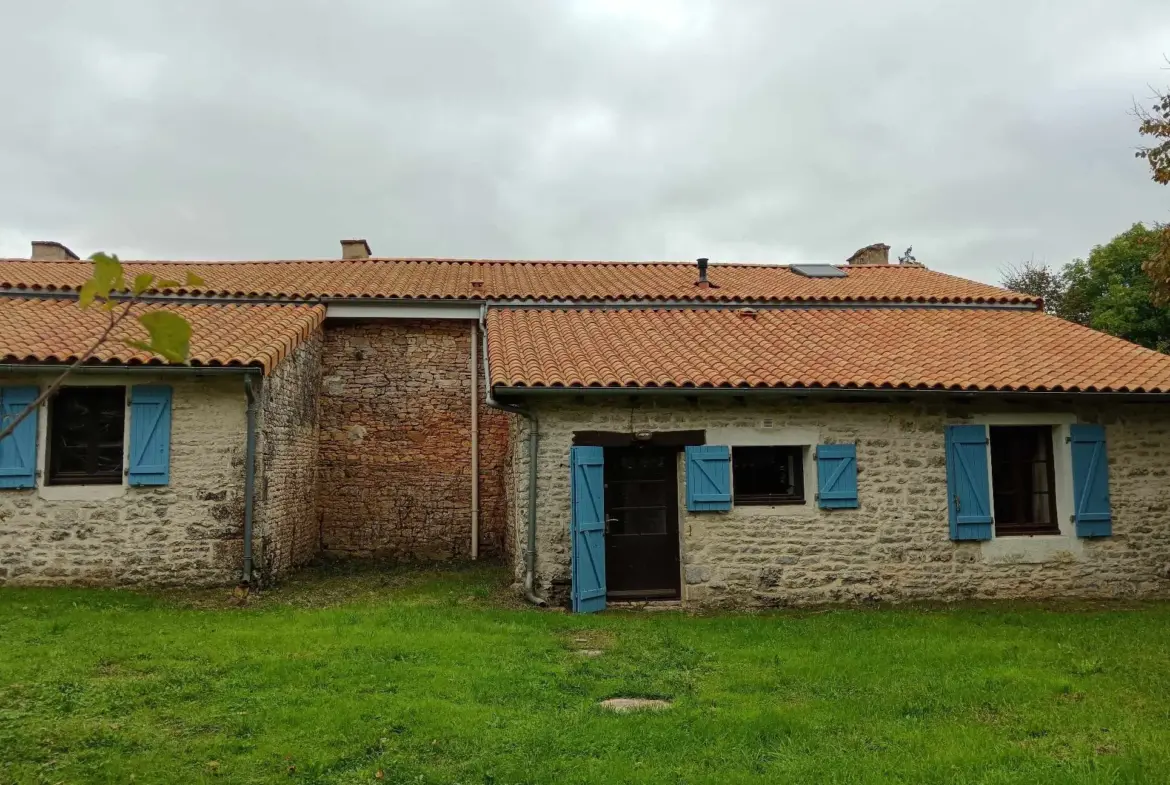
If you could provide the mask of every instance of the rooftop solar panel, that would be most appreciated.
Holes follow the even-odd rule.
[[[833,265],[827,264],[794,264],[789,267],[795,273],[806,277],[815,278],[829,278],[848,277],[844,271]]]

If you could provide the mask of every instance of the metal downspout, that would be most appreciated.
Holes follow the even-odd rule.
[[[480,329],[482,336],[482,361],[484,377],[484,402],[489,407],[519,415],[529,420],[528,506],[525,559],[524,597],[530,602],[541,607],[547,606],[547,602],[535,593],[537,494],[538,421],[534,412],[524,407],[501,403],[493,397],[489,367],[486,322],[486,306],[481,310]]]
[[[470,446],[471,452],[471,533],[470,553],[472,560],[477,560],[479,553],[479,445],[478,408],[477,323],[472,321],[471,328],[470,355],[470,376],[471,398],[470,404],[471,434]]]
[[[257,399],[250,375],[244,379],[247,403],[246,418],[245,496],[244,530],[243,537],[243,584],[250,586],[253,578],[253,533],[256,433],[256,419]]]

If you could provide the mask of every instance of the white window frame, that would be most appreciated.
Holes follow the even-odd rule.
[[[802,447],[803,462],[804,501],[800,503],[769,505],[742,505],[743,509],[751,510],[755,514],[764,514],[793,517],[814,515],[817,511],[816,494],[819,487],[815,447],[820,442],[818,429],[802,427],[718,427],[706,429],[706,444],[727,445],[733,453],[737,446],[748,447]],[[738,508],[734,503],[734,477],[731,476],[732,513]],[[734,463],[732,458],[732,473]]]
[[[1057,521],[1060,533],[1048,535],[1015,535],[997,538],[992,524],[992,539],[980,542],[983,556],[988,563],[1042,563],[1081,558],[1084,548],[1083,540],[1077,536],[1073,515],[1075,507],[1070,439],[1071,425],[1077,422],[1076,414],[1067,413],[999,413],[972,417],[971,424],[990,426],[1051,426]],[[988,499],[994,517],[994,481],[991,466],[990,429],[988,430],[987,449],[988,483]]]

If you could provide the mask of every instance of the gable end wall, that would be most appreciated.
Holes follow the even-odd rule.
[[[324,550],[333,554],[405,560],[465,559],[470,556],[471,482],[471,321],[397,319],[377,321],[330,321],[325,324],[320,412],[320,464],[318,498]],[[508,441],[508,415],[482,405],[481,366],[477,366],[480,442],[480,557],[499,558],[505,551],[504,474]]]
[[[311,560],[319,551],[321,538],[317,507],[317,480],[320,430],[318,405],[321,383],[322,334],[318,331],[286,357],[262,383],[259,399],[255,510],[254,568],[260,580],[271,580]]]

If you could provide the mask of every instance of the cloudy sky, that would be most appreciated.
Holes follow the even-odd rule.
[[[27,256],[30,239],[59,240],[83,255],[101,249],[136,258],[313,258],[337,255],[341,237],[368,237],[376,255],[592,259],[841,260],[866,243],[913,244],[917,258],[931,267],[994,282],[1001,266],[1027,258],[1062,263],[1140,220],[1170,219],[1170,188],[1156,186],[1132,153],[1138,142],[1130,104],[1170,81],[1162,56],[1170,53],[1170,4],[1162,0],[576,0],[0,0],[0,256]]]

